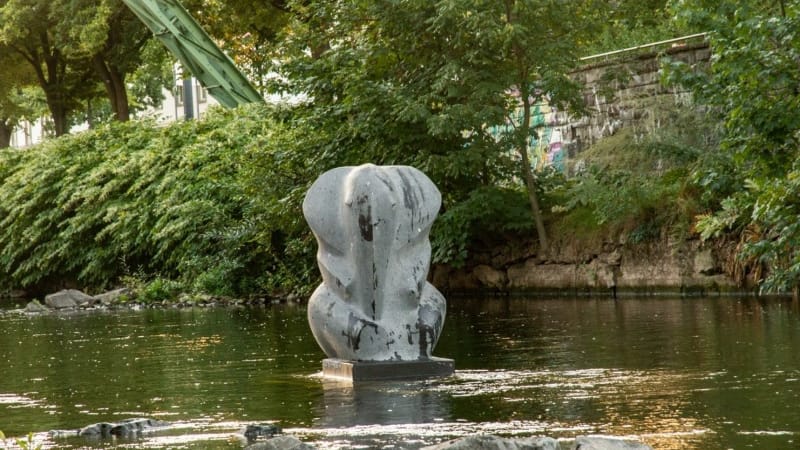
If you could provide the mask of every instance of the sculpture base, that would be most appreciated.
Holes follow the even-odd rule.
[[[414,380],[445,377],[453,375],[455,367],[454,360],[434,357],[427,360],[403,361],[354,361],[330,358],[323,360],[323,376],[353,381]]]

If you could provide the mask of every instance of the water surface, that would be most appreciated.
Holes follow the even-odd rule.
[[[32,432],[47,448],[243,448],[240,431],[246,424],[272,422],[321,448],[386,447],[413,448],[479,432],[513,436],[547,435],[566,440],[582,434],[607,434],[641,439],[657,449],[764,448],[795,448],[800,440],[800,312],[797,303],[782,300],[629,298],[618,300],[581,298],[450,299],[447,321],[436,354],[456,359],[457,375],[444,380],[353,385],[325,380],[318,375],[322,355],[307,327],[304,308],[290,305],[257,309],[176,309],[80,313],[68,315],[0,316],[0,430],[10,437]],[[46,430],[76,429],[89,424],[140,416],[160,418],[174,424],[167,430],[133,440],[95,441],[47,437]]]

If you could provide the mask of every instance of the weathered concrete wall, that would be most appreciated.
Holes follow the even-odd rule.
[[[572,162],[579,158],[580,152],[605,137],[612,135],[622,128],[632,129],[636,136],[646,135],[661,127],[676,105],[680,108],[693,108],[691,94],[681,87],[666,87],[661,84],[660,62],[666,57],[684,62],[701,71],[710,63],[710,49],[706,41],[669,48],[661,51],[617,56],[612,59],[594,62],[583,67],[571,75],[584,86],[583,95],[588,115],[581,117],[543,105],[538,106],[541,141],[532,145],[531,154],[540,159],[540,164],[552,164],[563,170]]]
[[[600,294],[619,292],[655,293],[660,292],[709,294],[740,290],[734,281],[723,273],[719,248],[705,247],[698,240],[684,241],[673,241],[666,237],[654,242],[639,244],[625,242],[624,236],[618,239],[589,242],[576,239],[565,239],[553,242],[547,254],[536,254],[536,243],[509,245],[487,252],[474,254],[468,266],[458,269],[441,265],[433,268],[433,283],[439,288],[450,292],[484,290],[503,292],[528,291],[590,292]]]

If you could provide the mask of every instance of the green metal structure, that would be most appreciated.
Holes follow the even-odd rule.
[[[177,0],[122,0],[155,35],[201,83],[220,104],[232,108],[245,103],[264,102],[263,98],[242,73],[238,69],[233,62],[213,41]]]

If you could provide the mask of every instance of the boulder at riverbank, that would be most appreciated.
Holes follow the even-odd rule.
[[[90,306],[94,304],[96,300],[93,297],[75,289],[65,289],[45,296],[45,305],[54,309],[63,309],[74,308],[86,305]]]

